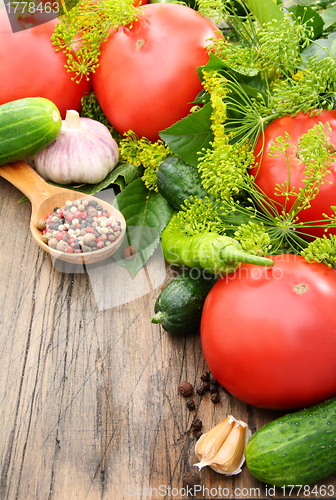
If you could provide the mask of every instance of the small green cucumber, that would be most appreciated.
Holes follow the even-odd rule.
[[[159,192],[175,210],[180,210],[181,207],[184,201],[192,196],[199,198],[204,198],[208,195],[201,183],[201,176],[196,168],[185,163],[177,157],[173,156],[164,160],[158,167],[156,179]]]
[[[39,97],[33,97],[20,99],[6,103],[0,106],[0,165],[13,162],[35,154],[55,140],[59,133],[62,125],[62,119],[59,111],[55,104],[47,99]]]
[[[326,477],[336,471],[336,397],[313,407],[304,409],[297,412],[288,414],[267,424],[252,435],[245,448],[246,465],[252,475],[263,482],[277,486],[308,485]]]
[[[199,330],[202,311],[205,299],[208,293],[217,280],[211,275],[207,275],[204,273],[200,273],[195,269],[180,275],[172,279],[169,283],[161,292],[155,303],[154,308],[155,315],[150,318],[152,323],[160,323],[167,332],[178,334],[188,333]]]

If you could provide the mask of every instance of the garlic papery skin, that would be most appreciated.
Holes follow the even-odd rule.
[[[77,111],[68,110],[60,132],[56,140],[44,149],[36,154],[34,158],[34,165],[36,170],[45,180],[54,182],[58,184],[82,183],[96,184],[102,181],[117,165],[119,158],[119,152],[118,145],[105,125],[93,119],[80,117]]]
[[[244,450],[247,442],[251,436],[251,432],[248,428],[247,424],[240,420],[236,420],[231,414],[225,419],[200,437],[196,444],[195,450],[196,454],[201,461],[195,465],[200,469],[206,466],[210,466],[214,470],[219,473],[227,475],[234,475],[239,473],[243,470],[241,468],[245,460]]]

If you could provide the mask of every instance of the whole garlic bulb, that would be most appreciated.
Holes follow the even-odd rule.
[[[96,184],[103,180],[117,165],[119,157],[118,146],[107,127],[98,121],[88,118],[80,117],[77,111],[68,110],[62,124],[61,130],[55,141],[34,156],[35,169],[45,180],[49,180],[59,184],[82,183]]]

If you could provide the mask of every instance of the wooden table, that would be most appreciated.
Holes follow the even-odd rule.
[[[56,269],[50,258],[32,240],[29,230],[30,202],[18,204],[22,194],[0,177],[1,332],[0,343],[1,467],[0,498],[14,500],[78,500],[177,499],[186,498],[182,489],[182,476],[192,468],[197,459],[194,452],[195,439],[191,430],[193,418],[201,418],[204,432],[230,414],[248,422],[253,432],[278,414],[248,407],[220,389],[221,402],[215,405],[210,400],[210,394],[195,396],[196,410],[188,411],[185,399],[176,391],[180,380],[187,380],[196,385],[206,368],[198,334],[174,337],[150,322],[154,302],[162,286],[169,278],[159,254],[154,264],[149,264],[137,282],[116,271],[116,264],[110,261],[90,269]],[[245,467],[240,475],[229,477],[219,475],[207,467],[200,472],[202,490],[195,498],[271,498],[264,485],[253,478]],[[336,485],[334,476],[321,481],[317,485]],[[273,496],[283,498],[283,492],[278,488]]]

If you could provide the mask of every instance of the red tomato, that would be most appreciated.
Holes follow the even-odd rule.
[[[234,274],[220,279],[210,291],[205,301],[201,321],[201,339],[204,356],[211,372],[221,385],[239,400],[254,406],[272,409],[291,409],[311,406],[336,395],[336,270],[319,263],[307,263],[303,257],[294,255],[278,255],[271,258],[276,262],[271,269],[244,263]]]
[[[188,114],[195,98],[202,88],[197,72],[197,68],[207,63],[209,57],[206,47],[210,43],[208,39],[214,37],[217,29],[213,23],[190,8],[179,4],[163,3],[154,3],[139,8],[139,19],[131,26],[121,27],[108,38],[107,42],[103,44],[99,67],[92,78],[96,96],[107,118],[120,133],[124,133],[131,129],[140,137],[144,136],[153,141],[159,138],[158,132],[163,130]]]
[[[92,84],[84,79],[78,84],[70,80],[73,75],[65,70],[66,58],[62,52],[56,52],[50,40],[55,27],[56,19],[23,31],[12,33],[6,12],[3,10],[0,14],[0,73],[1,77],[0,92],[0,104],[26,97],[45,97],[54,102],[59,109],[64,119],[66,110],[71,109],[79,111],[81,107],[81,99],[84,93],[92,90]]]
[[[285,200],[284,196],[275,196],[274,191],[276,184],[284,184],[288,179],[288,167],[286,158],[284,154],[276,157],[269,156],[269,149],[273,141],[279,136],[284,136],[285,131],[289,132],[290,142],[290,147],[288,151],[288,156],[290,168],[290,187],[298,189],[304,187],[304,175],[305,165],[299,157],[299,145],[301,136],[319,122],[329,123],[332,129],[332,134],[330,140],[332,146],[336,147],[336,111],[323,110],[320,114],[311,117],[300,113],[295,116],[286,116],[275,120],[266,128],[264,135],[260,136],[255,149],[255,154],[260,165],[258,169],[252,169],[251,174],[255,176],[256,183],[269,197],[284,206]],[[306,223],[312,221],[325,220],[322,214],[332,215],[334,213],[330,207],[336,205],[336,162],[333,162],[330,174],[325,177],[325,182],[320,187],[319,193],[311,203],[311,207],[300,211],[298,215],[300,222]],[[300,229],[304,233],[321,237],[324,233],[324,228],[318,227],[308,227]],[[287,213],[292,206],[296,198],[291,195],[286,205]],[[264,151],[262,157],[258,156],[264,144]],[[336,235],[336,228],[328,232]]]

